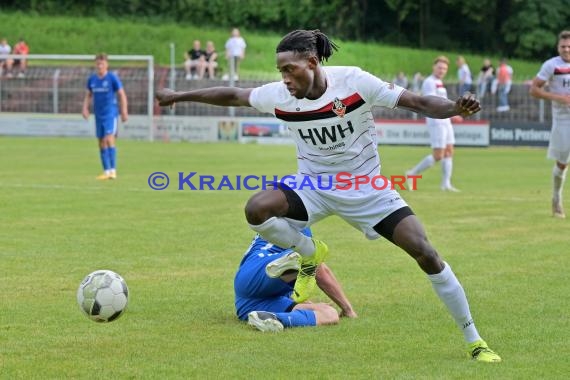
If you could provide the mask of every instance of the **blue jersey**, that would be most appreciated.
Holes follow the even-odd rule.
[[[87,89],[93,94],[93,113],[97,119],[115,119],[118,115],[118,109],[116,93],[123,88],[123,86],[118,76],[111,72],[107,72],[107,74],[101,78],[96,74],[92,74],[87,81]]]
[[[252,311],[259,310],[273,312],[284,312],[289,311],[294,307],[295,303],[290,297],[295,283],[287,283],[278,278],[271,278],[266,275],[265,270],[266,265],[274,260],[279,258],[292,252],[292,249],[285,249],[274,245],[268,242],[258,235],[256,235],[245,254],[241,262],[237,273],[234,280],[235,302],[236,311],[239,318],[243,320],[247,319],[247,314]],[[308,228],[302,231],[308,236],[312,235]]]

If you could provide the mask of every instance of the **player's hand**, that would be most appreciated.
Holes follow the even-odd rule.
[[[358,316],[354,310],[352,309],[348,309],[350,310],[342,310],[339,314],[340,317],[353,318],[357,318]]]
[[[121,120],[123,123],[127,122],[128,118],[128,115],[124,114],[121,115]]]
[[[166,89],[158,90],[155,95],[155,96],[161,107],[168,106],[173,106],[175,102],[174,99],[175,91],[171,90],[172,89],[164,88]]]
[[[456,108],[459,115],[463,117],[467,117],[480,111],[481,109],[480,103],[472,93],[466,92],[456,101]]]
[[[82,115],[85,120],[88,120],[89,116],[89,110],[85,110],[85,109],[82,111]]]

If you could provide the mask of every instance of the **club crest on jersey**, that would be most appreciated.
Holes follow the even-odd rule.
[[[332,111],[339,117],[343,118],[346,112],[346,105],[344,105],[340,99],[336,98],[333,101]]]

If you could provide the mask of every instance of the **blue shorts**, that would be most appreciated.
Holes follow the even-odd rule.
[[[240,320],[247,320],[247,315],[252,311],[285,312],[289,312],[296,304],[290,297],[293,290],[293,283],[287,283],[278,278],[271,278],[266,275],[265,270],[266,265],[272,261],[281,257],[291,252],[290,250],[284,250],[283,252],[269,256],[265,255],[261,256],[254,253],[243,262],[236,275],[234,281],[235,300],[236,314]]]
[[[100,139],[108,135],[116,135],[118,128],[118,117],[110,118],[99,118],[95,117],[96,131],[96,137]]]

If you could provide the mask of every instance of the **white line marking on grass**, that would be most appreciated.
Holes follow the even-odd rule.
[[[93,191],[136,192],[142,192],[159,193],[163,192],[211,194],[218,194],[232,192],[249,191],[247,190],[191,190],[187,189],[181,190],[174,189],[165,191],[158,191],[154,190],[149,187],[144,188],[135,188],[109,187],[104,185],[95,187],[91,186],[75,186],[52,184],[28,184],[6,183],[0,183],[0,188],[24,189],[41,190],[62,190],[66,191],[70,190],[77,191]]]
[[[11,184],[0,183],[0,187],[5,188],[20,188],[27,189],[60,190],[88,191],[107,191],[111,190],[114,191],[118,190],[127,191],[153,191],[147,187],[146,189],[142,188],[114,188],[110,189],[107,187],[78,186],[61,185],[53,184]]]

